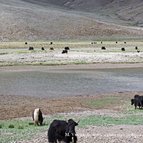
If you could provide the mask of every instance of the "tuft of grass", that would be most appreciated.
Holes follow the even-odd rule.
[[[11,124],[7,127],[10,128],[14,128],[14,126],[15,125]]]
[[[2,132],[0,139],[1,137],[0,143],[2,142],[3,143],[8,143],[15,142],[19,141],[26,140],[29,142],[30,142],[30,139],[36,134],[47,131],[48,127],[53,120],[56,119],[63,119],[65,118],[61,115],[54,115],[56,116],[49,117],[44,119],[44,122],[43,126],[36,126],[32,123],[31,125],[31,120],[13,120],[1,121],[0,119],[0,125],[2,125],[1,134]],[[13,127],[15,128],[12,128]]]
[[[32,122],[27,123],[30,125],[34,125],[34,123]]]
[[[19,124],[18,129],[24,129],[24,127],[20,125]]]

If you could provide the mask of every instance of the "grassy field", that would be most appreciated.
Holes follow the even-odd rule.
[[[142,56],[143,48],[143,42],[141,41],[118,41],[116,44],[116,41],[52,41],[52,45],[50,40],[46,42],[27,42],[25,45],[25,42],[1,42],[0,45],[0,66],[25,65],[56,65],[73,64],[77,64],[98,63],[141,63],[143,60]],[[62,50],[66,47],[70,47],[68,54],[62,54]],[[34,48],[34,50],[28,50],[30,46]],[[125,51],[120,50],[124,47]],[[103,47],[107,48],[104,50],[101,48]],[[44,50],[40,49],[44,46]],[[53,48],[53,50],[50,49]]]
[[[31,120],[20,120],[2,121],[0,122],[0,126],[1,136],[0,134],[1,139],[1,143],[9,143],[22,140],[29,140],[35,136],[35,135],[48,130],[49,125],[52,120],[56,118],[60,119],[64,119],[64,116],[56,116],[54,117],[47,117],[45,120],[46,125],[40,126],[38,127],[33,125],[31,122]],[[77,118],[80,119],[79,128],[84,128],[90,126],[102,126],[119,125],[143,125],[143,120],[142,116],[138,115],[133,115],[121,117],[117,117],[105,116],[93,115],[95,116],[89,116],[82,118]]]
[[[50,45],[51,41],[47,41],[49,42],[27,42],[27,44],[24,43],[26,42],[1,42],[0,45],[0,55],[11,54],[11,53],[15,54],[32,53],[42,53],[41,49],[43,46],[45,50],[43,52],[49,53],[51,52],[50,48],[54,48],[54,51],[62,51],[65,47],[69,47],[72,52],[79,52],[92,53],[97,52],[101,53],[116,52],[121,52],[122,54],[121,48],[125,48],[125,53],[128,52],[137,52],[137,50],[135,48],[136,46],[141,53],[143,50],[143,41],[118,41],[118,43],[116,43],[116,41],[79,41],[73,41],[61,42],[53,41]],[[35,49],[32,51],[28,51],[29,47],[33,47]],[[106,49],[107,50],[102,50],[101,47],[105,47]]]

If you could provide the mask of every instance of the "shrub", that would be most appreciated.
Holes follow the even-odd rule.
[[[14,128],[14,125],[11,124],[7,127],[10,128]]]
[[[30,122],[29,125],[33,125],[35,124]]]

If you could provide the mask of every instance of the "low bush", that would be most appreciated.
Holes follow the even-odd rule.
[[[11,124],[7,127],[10,128],[14,128],[14,125]]]

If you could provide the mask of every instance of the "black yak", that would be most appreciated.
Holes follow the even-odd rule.
[[[143,106],[143,96],[137,95],[136,94],[132,100],[131,98],[131,105],[134,105],[136,110],[137,107],[142,108]]]
[[[50,45],[54,44],[52,43],[54,42],[50,42]]]
[[[29,47],[29,50],[34,50],[34,48],[33,47]]]
[[[125,48],[121,48],[121,51],[125,51]]]
[[[101,48],[102,50],[106,50],[106,49],[103,45]]]
[[[48,135],[47,133],[49,143],[57,143],[59,140],[59,142],[62,141],[66,143],[69,143],[73,141],[73,143],[76,143],[77,142],[77,138],[75,130],[75,126],[76,126],[79,124],[77,123],[72,119],[69,119],[68,122],[67,122],[63,120],[55,120],[51,123],[49,128],[48,131]]]
[[[68,47],[63,48],[66,50],[70,50],[70,48]]]
[[[68,52],[69,51],[64,49],[62,52],[62,54],[66,54],[65,53],[67,54]]]
[[[52,47],[50,47],[50,50],[53,51],[55,49]]]
[[[43,46],[41,49],[41,50],[45,50]]]
[[[138,50],[138,47],[136,45],[135,50]]]

